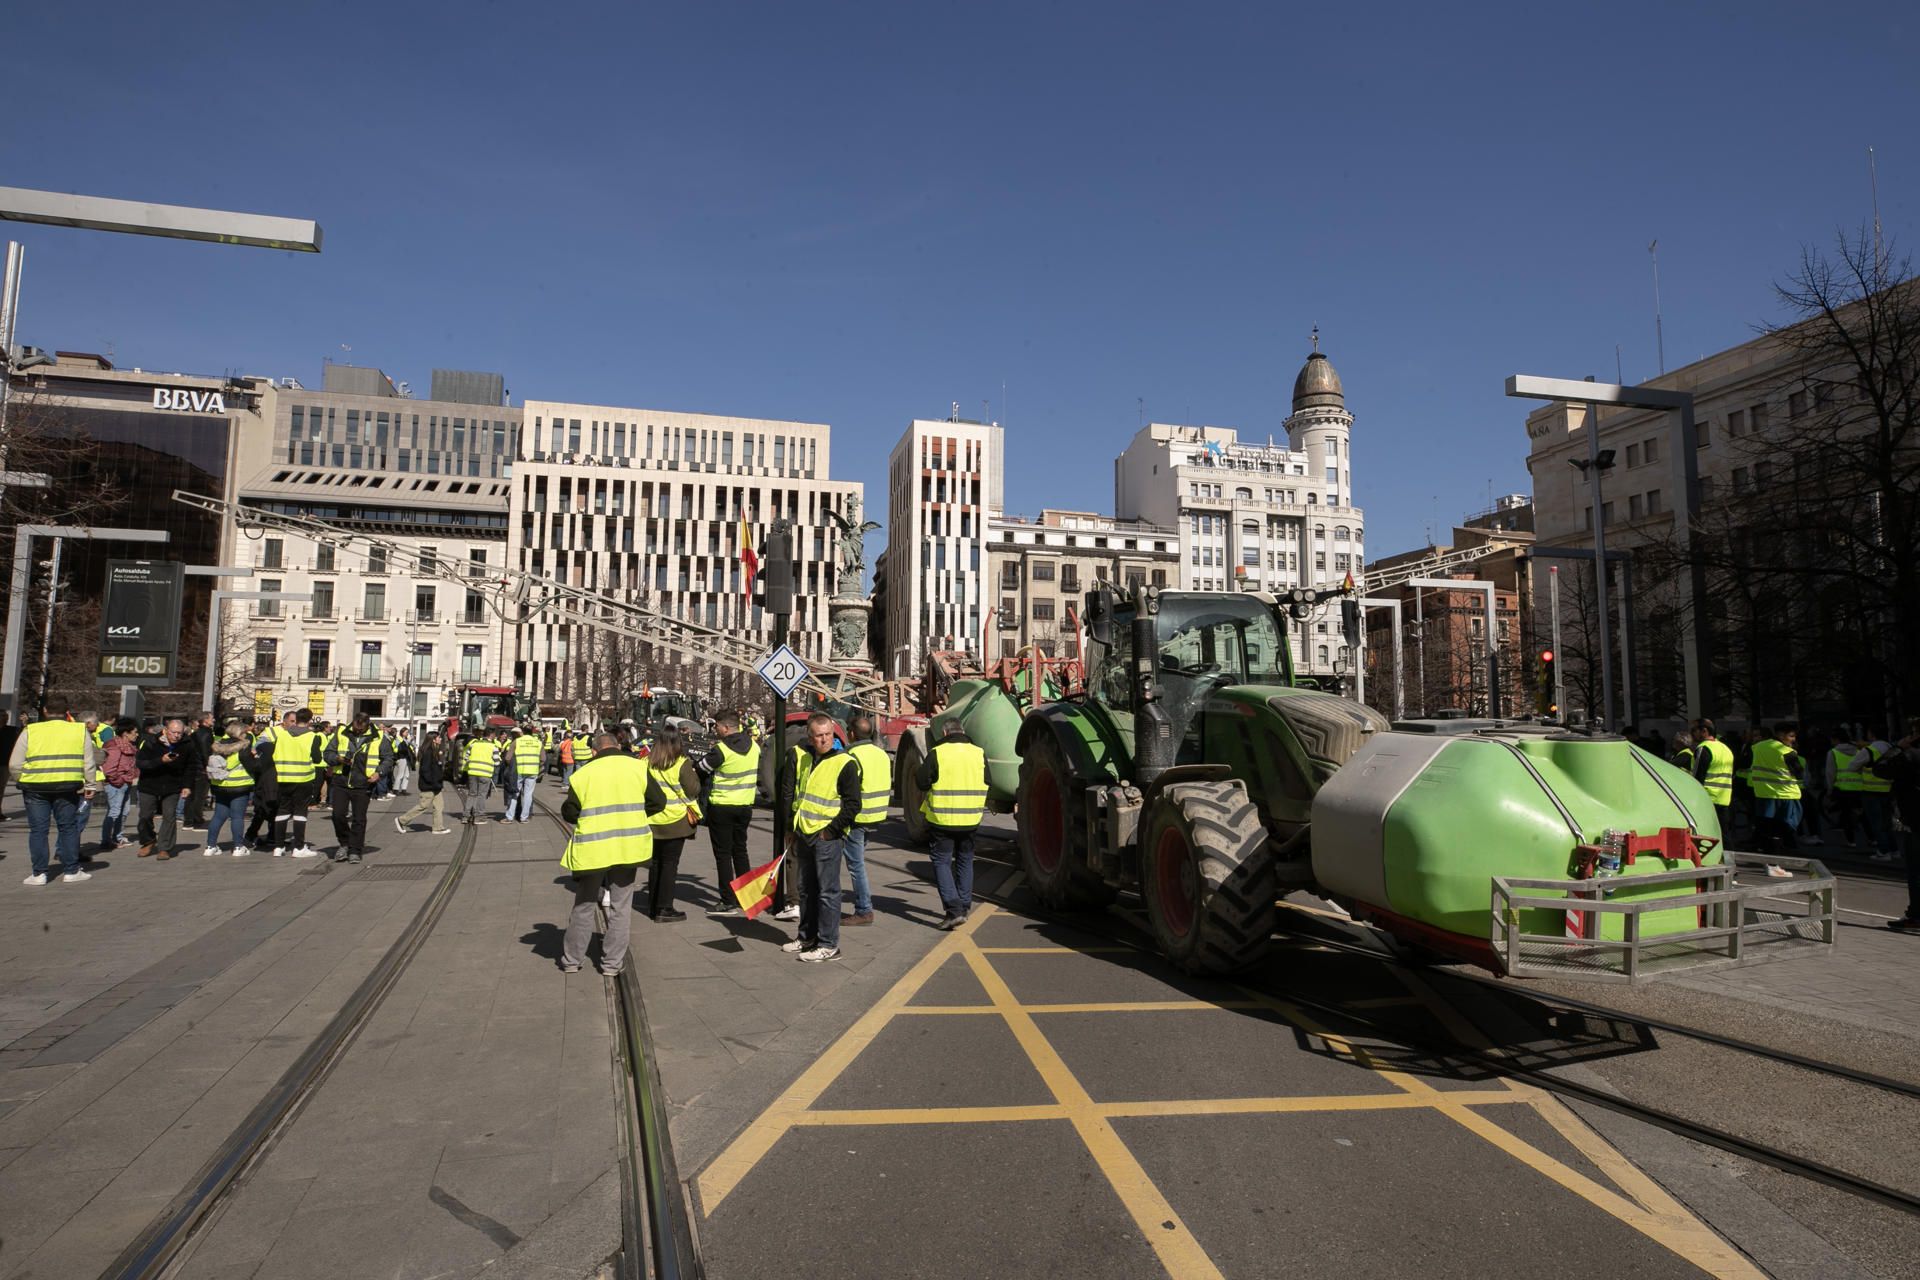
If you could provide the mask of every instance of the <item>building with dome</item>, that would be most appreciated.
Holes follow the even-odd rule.
[[[1349,446],[1353,417],[1347,409],[1341,380],[1319,345],[1316,329],[1311,350],[1295,381],[1284,445],[1269,435],[1265,443],[1247,440],[1232,427],[1152,423],[1141,428],[1115,462],[1115,517],[1177,529],[1179,540],[1179,587],[1195,590],[1258,589],[1275,591],[1297,586],[1338,586],[1349,571],[1358,578],[1365,558],[1363,513],[1354,503]],[[1345,675],[1351,668],[1351,655],[1344,647],[1337,608],[1323,607],[1295,638],[1296,670],[1315,676]]]

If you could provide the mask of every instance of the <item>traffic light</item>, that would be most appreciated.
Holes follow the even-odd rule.
[[[1554,698],[1555,682],[1555,652],[1550,648],[1542,649],[1539,655],[1539,678],[1537,692],[1537,705],[1543,715],[1555,715],[1559,710]]]
[[[755,605],[777,615],[790,615],[794,612],[795,578],[792,553],[791,522],[783,519],[774,522],[761,556],[761,567],[754,577],[753,598]]]
[[[1360,638],[1360,606],[1358,600],[1348,597],[1341,600],[1341,610],[1342,632],[1345,643],[1350,646],[1358,646]]]

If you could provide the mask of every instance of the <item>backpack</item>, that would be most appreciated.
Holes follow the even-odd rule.
[[[216,752],[209,755],[205,765],[206,776],[212,781],[224,781],[230,776],[230,768],[227,756]]]

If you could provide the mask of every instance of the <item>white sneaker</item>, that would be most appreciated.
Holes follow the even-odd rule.
[[[75,870],[65,873],[61,878],[63,883],[74,882],[85,882],[92,878],[91,874],[83,868],[76,868]]]
[[[399,818],[395,818],[394,823],[397,832],[403,835],[407,834],[407,828]]]
[[[841,954],[839,948],[817,947],[800,953],[797,958],[802,962],[817,963],[838,959]]]
[[[292,857],[297,859],[312,858],[320,856],[318,852],[310,847],[306,846],[302,846],[291,853]]]
[[[815,949],[815,945],[798,939],[794,939],[784,944],[781,949],[784,953],[799,954]]]
[[[800,910],[798,906],[788,906],[775,913],[774,919],[785,921],[793,921],[800,919]]]
[[[32,887],[39,887],[48,884],[48,876],[44,873],[35,873],[24,879],[22,883],[27,886]]]
[[[204,857],[212,857],[221,856],[223,850],[217,845],[211,844],[203,848],[202,852]]]
[[[243,842],[235,844],[231,852],[231,857],[246,857],[251,855],[252,849]]]
[[[452,830],[449,828],[437,828],[433,830],[432,834],[439,835],[451,834]]]
[[[287,857],[291,851],[288,847],[276,847],[273,852],[273,856],[277,858],[282,857]]]

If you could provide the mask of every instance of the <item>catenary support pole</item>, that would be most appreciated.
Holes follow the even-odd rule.
[[[1553,657],[1553,682],[1552,697],[1556,715],[1565,723],[1567,716],[1564,695],[1564,676],[1562,670],[1560,604],[1560,589],[1559,566],[1553,564],[1549,569],[1550,621],[1550,646]]]

